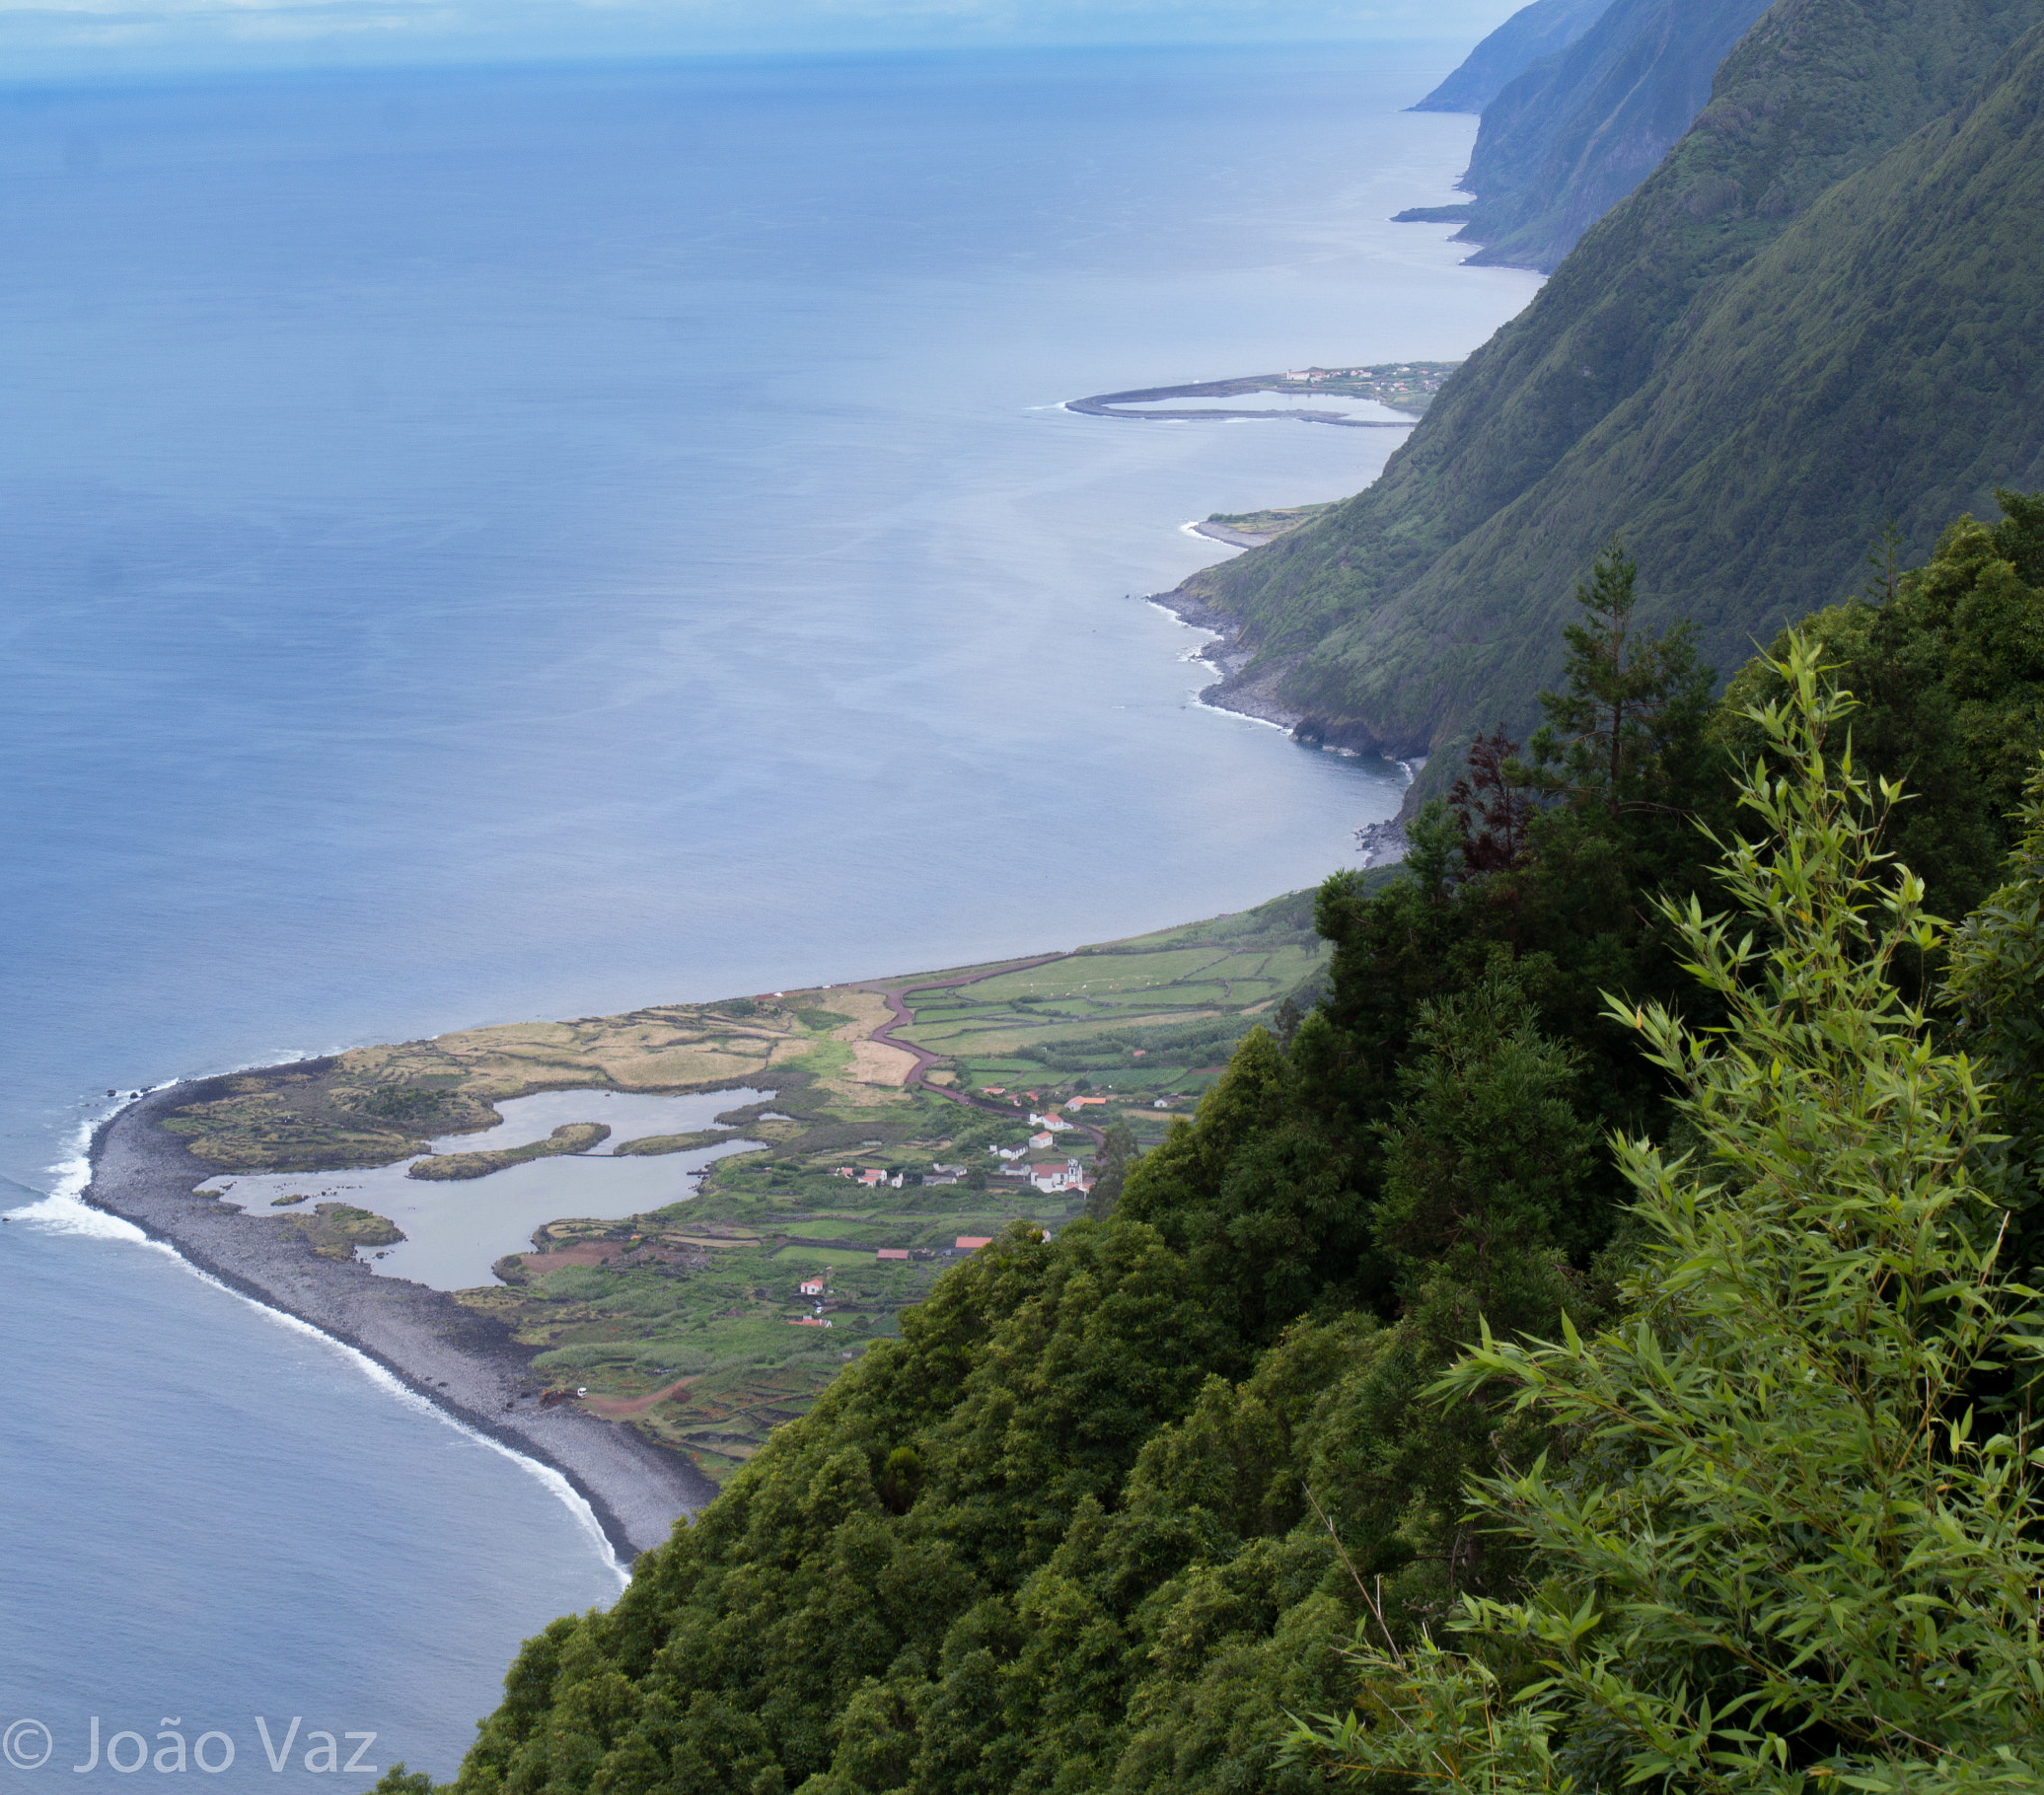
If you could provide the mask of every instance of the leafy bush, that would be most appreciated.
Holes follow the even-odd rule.
[[[1938,1048],[1925,1013],[1896,991],[1894,963],[1935,944],[1919,878],[1876,847],[1895,787],[1871,790],[1835,737],[1852,705],[1824,685],[1813,646],[1792,633],[1772,671],[1788,697],[1745,712],[1769,752],[1741,793],[1766,839],[1728,847],[1722,876],[1739,914],[1669,906],[1695,975],[1726,1005],[1728,1029],[1698,1034],[1661,1004],[1619,1010],[1682,1093],[1677,1106],[1695,1144],[1679,1155],[1634,1137],[1617,1149],[1646,1241],[1622,1292],[1629,1318],[1588,1340],[1566,1321],[1556,1344],[1485,1337],[1439,1385],[1443,1396],[1509,1395],[1514,1413],[1545,1420],[1568,1451],[1476,1485],[1485,1523],[1520,1541],[1546,1578],[1518,1598],[1465,1597],[1459,1655],[1427,1640],[1408,1653],[1379,1625],[1359,1637],[1360,1690],[1349,1713],[1298,1734],[1296,1750],[1360,1781],[1422,1776],[1453,1789],[1509,1790],[1636,1785],[1719,1791],[2034,1789],[2044,1785],[2044,1538],[2027,1430],[1983,1423],[1974,1400],[1983,1382],[2044,1355],[2035,1291],[2009,1280],[1997,1259],[2008,1217],[1977,1177],[1991,1134],[1987,1098],[1968,1059]]]

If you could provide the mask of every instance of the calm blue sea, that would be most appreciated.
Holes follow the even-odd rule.
[[[1352,862],[1351,831],[1395,806],[1397,774],[1193,705],[1192,634],[1141,600],[1224,552],[1180,527],[1211,512],[1345,495],[1373,479],[1396,436],[1296,423],[1128,423],[1075,417],[1058,402],[1097,391],[1294,366],[1463,355],[1529,298],[1530,275],[1460,268],[1444,227],[1388,224],[1398,207],[1448,200],[1474,121],[1402,112],[1459,54],[1441,49],[1086,53],[288,78],[207,85],[0,92],[0,1720],[49,1728],[9,1732],[0,1788],[131,1786],[104,1753],[174,1776],[179,1736],[237,1747],[219,1786],[362,1788],[395,1757],[450,1773],[520,1637],[619,1586],[606,1551],[556,1486],[403,1398],[337,1349],[225,1293],[62,1195],[106,1090],[461,1025],[719,995],[1071,945],[1247,905]],[[300,1717],[286,1769],[271,1771],[256,1717],[277,1745]]]

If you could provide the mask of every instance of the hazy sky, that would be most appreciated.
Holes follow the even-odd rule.
[[[1520,0],[45,0],[42,5],[0,0],[0,81],[14,75],[140,72],[154,68],[339,64],[563,54],[614,55],[1072,44],[1200,44],[1312,40],[1457,39],[1472,42],[1515,9]]]

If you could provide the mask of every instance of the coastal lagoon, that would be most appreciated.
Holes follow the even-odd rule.
[[[1448,226],[1391,224],[1393,211],[1451,200],[1475,121],[1401,111],[1460,58],[1444,47],[1063,53],[303,77],[0,93],[0,370],[6,704],[0,708],[5,966],[0,1333],[10,1370],[0,1714],[51,1729],[50,1776],[86,1760],[89,1731],[223,1730],[239,1750],[219,1786],[367,1786],[373,1776],[270,1769],[255,1725],[378,1734],[359,1764],[452,1770],[520,1638],[618,1588],[608,1549],[559,1483],[451,1424],[343,1350],[251,1305],[75,1199],[84,1132],[117,1091],[373,1040],[875,975],[1069,946],[1245,906],[1354,862],[1352,831],[1396,806],[1403,775],[1199,706],[1191,633],[1142,600],[1227,551],[1181,530],[1188,519],[1345,495],[1371,480],[1404,433],[1289,422],[1142,424],[1069,414],[1070,397],[1294,367],[1463,356],[1533,294],[1532,275],[1461,268]]]
[[[562,1218],[621,1219],[693,1197],[700,1174],[719,1159],[762,1144],[742,1137],[670,1154],[619,1157],[614,1149],[632,1140],[711,1129],[719,1113],[770,1099],[771,1093],[742,1086],[721,1092],[666,1096],[583,1090],[545,1092],[497,1104],[503,1122],[482,1132],[438,1137],[428,1142],[435,1153],[494,1151],[545,1139],[558,1126],[593,1122],[611,1128],[610,1136],[583,1153],[536,1159],[469,1180],[435,1181],[410,1177],[411,1159],[387,1167],[332,1173],[297,1173],[213,1179],[200,1187],[248,1213],[279,1219],[327,1200],[367,1209],[392,1221],[407,1238],[389,1246],[356,1249],[356,1257],[382,1275],[404,1278],[446,1291],[500,1283],[491,1268],[498,1259],[529,1247],[535,1227]]]

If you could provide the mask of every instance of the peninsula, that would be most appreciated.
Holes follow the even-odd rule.
[[[1093,1186],[1188,1108],[1257,1021],[1283,1032],[1313,997],[1327,951],[1311,929],[1311,893],[1297,893],[1242,914],[1094,947],[924,974],[554,1023],[480,1029],[179,1084],[135,1100],[97,1130],[86,1201],[130,1220],[233,1288],[355,1347],[466,1424],[559,1471],[585,1496],[621,1559],[653,1547],[874,1340],[889,1335],[942,1271],[1018,1220],[1049,1233],[1086,1209]],[[495,1265],[496,1283],[450,1292],[378,1272],[372,1249],[395,1232],[384,1218],[329,1202],[310,1215],[236,1196],[240,1181],[279,1173],[321,1196],[346,1185],[332,1174],[405,1163],[423,1192],[472,1188],[517,1167],[585,1158],[606,1131],[593,1118],[504,1149],[429,1152],[429,1144],[502,1126],[497,1106],[534,1093],[734,1093],[712,1130],[610,1142],[625,1167],[720,1140],[746,1143],[651,1211],[551,1220]]]
[[[1220,380],[1113,392],[1066,402],[1065,409],[1081,415],[1151,421],[1225,421],[1233,419],[1290,418],[1357,428],[1405,429],[1418,420],[1458,362],[1405,362],[1341,368],[1313,368]],[[1306,396],[1335,394],[1371,400],[1411,416],[1399,419],[1367,419],[1324,409],[1284,408],[1165,408],[1168,400],[1229,398],[1260,393]]]

